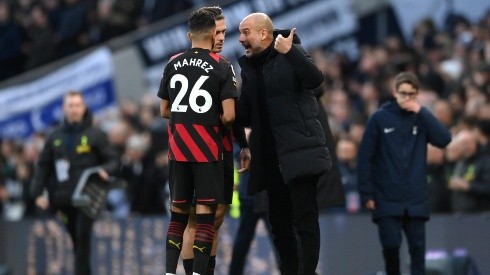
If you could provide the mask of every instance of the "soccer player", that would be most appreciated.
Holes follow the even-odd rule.
[[[231,131],[224,129],[223,145],[224,149],[223,158],[224,176],[224,192],[225,204],[219,204],[216,211],[214,224],[215,236],[206,274],[210,275],[214,274],[218,244],[218,231],[223,222],[226,213],[228,209],[228,205],[232,203],[234,180],[233,141],[235,140],[241,149],[240,156],[241,168],[239,172],[248,170],[250,159],[250,154],[243,127],[239,127],[233,126]],[[195,208],[192,207],[188,224],[184,232],[184,241],[182,251],[183,262],[186,274],[192,274],[193,262],[194,256],[192,247],[194,240],[196,225]],[[226,32],[226,25],[225,18],[220,7],[204,7],[200,10],[205,10],[213,13],[216,25],[215,36],[215,41],[211,52],[219,53],[223,50]]]
[[[197,222],[193,249],[194,255],[193,274],[205,274],[214,239],[214,225],[216,206],[225,203],[223,181],[223,128],[229,127],[233,123],[235,114],[236,80],[231,64],[225,59],[211,51],[214,45],[216,24],[213,13],[205,10],[199,10],[192,13],[188,20],[189,30],[188,36],[192,44],[191,49],[173,57],[165,67],[158,95],[161,99],[161,115],[169,120],[169,141],[171,214],[166,243],[166,274],[175,274],[183,242],[183,233],[188,221],[192,201],[195,196]]]

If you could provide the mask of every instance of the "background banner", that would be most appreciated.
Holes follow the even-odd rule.
[[[233,62],[245,52],[238,40],[239,36],[239,25],[243,18],[253,12],[260,11],[269,15],[273,21],[275,28],[284,29],[297,28],[297,34],[306,48],[319,47],[331,43],[334,39],[353,34],[357,29],[357,17],[351,6],[352,2],[348,0],[344,1],[324,0],[292,0],[256,1],[237,1],[222,7],[226,20],[227,26],[225,46],[221,54]],[[147,67],[146,76],[152,90],[157,91],[160,82],[163,69],[169,58],[175,54],[190,48],[190,42],[187,37],[187,17],[182,17],[182,21],[159,33],[144,38],[137,42],[139,48]],[[239,73],[239,67],[235,66],[237,73]]]
[[[61,120],[62,114],[61,108],[63,96],[68,90],[81,90],[84,94],[85,99],[88,106],[94,114],[98,114],[116,105],[116,99],[113,82],[114,71],[111,51],[106,48],[100,48],[81,59],[28,83],[21,84],[1,90],[0,105],[0,138],[28,138],[33,132],[45,130]]]

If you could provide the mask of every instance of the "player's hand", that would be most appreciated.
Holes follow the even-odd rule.
[[[38,196],[35,200],[35,205],[39,208],[43,210],[44,210],[48,209],[49,205],[49,202],[47,198],[43,196]]]
[[[250,166],[251,154],[249,148],[242,148],[240,154],[240,166],[241,168],[237,171],[240,173],[242,173],[248,171]]]
[[[107,181],[109,180],[109,175],[104,169],[100,169],[98,172],[99,175],[102,180]]]
[[[296,29],[297,28],[293,28],[287,38],[284,37],[280,34],[276,37],[274,45],[274,49],[280,53],[283,54],[287,53],[291,48],[292,46],[293,39]]]
[[[373,199],[370,199],[366,201],[366,208],[370,210],[375,210],[376,207],[375,202]]]
[[[411,100],[404,102],[404,103],[402,107],[404,109],[411,112],[418,113],[420,111],[421,107],[420,103],[415,100]]]

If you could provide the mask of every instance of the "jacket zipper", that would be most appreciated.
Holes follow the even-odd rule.
[[[310,131],[307,125],[306,121],[302,112],[298,105],[299,104],[295,104],[296,108],[297,108],[304,123],[305,129],[306,131],[308,136],[310,136]]]

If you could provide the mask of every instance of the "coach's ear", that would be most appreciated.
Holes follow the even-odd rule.
[[[191,37],[191,33],[189,32],[187,32],[187,37],[189,41],[192,41]]]

